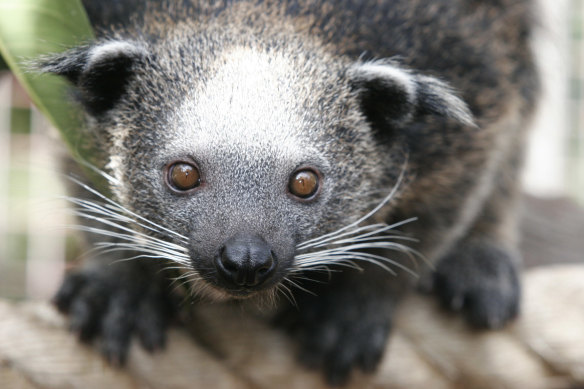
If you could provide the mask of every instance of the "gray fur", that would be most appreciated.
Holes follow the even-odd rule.
[[[179,279],[197,294],[220,299],[253,296],[271,300],[279,290],[297,305],[295,319],[286,321],[302,341],[305,361],[323,367],[331,384],[344,382],[354,366],[368,371],[377,366],[390,325],[393,309],[405,291],[431,269],[420,261],[422,257],[438,270],[431,278],[444,305],[463,311],[472,325],[498,328],[517,314],[519,295],[513,216],[523,138],[538,87],[529,47],[530,8],[529,1],[412,1],[376,2],[252,1],[216,2],[214,6],[196,0],[166,3],[130,17],[126,23],[101,30],[97,41],[47,60],[42,70],[67,76],[77,87],[80,102],[87,112],[87,130],[107,156],[101,167],[109,176],[118,226],[106,225],[106,229],[128,226],[129,230],[105,247],[123,249],[122,257],[155,256],[175,262],[180,269]],[[224,242],[246,233],[266,242],[277,260],[275,275],[261,288],[234,291],[223,287],[213,266]],[[71,303],[85,286],[110,280],[116,285],[108,289],[112,301],[126,288],[143,292],[149,276],[158,280],[159,273],[138,260],[104,269],[99,277],[87,277],[60,294],[61,308],[71,312]],[[176,160],[196,164],[201,174],[201,186],[192,192],[177,195],[166,183],[166,167]],[[315,199],[300,201],[288,193],[288,180],[295,170],[308,167],[319,172],[321,189]],[[123,360],[126,351],[107,330],[102,330],[108,357]],[[107,13],[93,3],[90,15],[96,25],[104,26]],[[160,288],[151,293],[138,292],[137,300],[165,294]],[[132,265],[145,269],[134,283]],[[395,235],[394,224],[408,220],[398,228],[408,235]],[[116,268],[126,283],[114,283]],[[104,225],[106,213],[91,220]],[[321,270],[345,270],[323,275]],[[155,325],[153,331],[156,335],[164,325]],[[154,306],[160,308],[161,297],[156,297]]]

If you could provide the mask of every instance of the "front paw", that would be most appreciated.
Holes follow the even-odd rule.
[[[162,348],[165,342],[165,332],[174,310],[172,301],[155,278],[149,279],[147,273],[138,275],[132,271],[122,271],[114,265],[98,269],[77,271],[68,275],[54,298],[54,302],[60,311],[69,315],[71,330],[76,333],[82,341],[88,342],[100,337],[102,353],[111,364],[121,365],[125,362],[132,335],[136,334],[145,348],[150,351]]]
[[[386,304],[378,304],[374,301],[360,300],[355,296],[351,296],[351,290],[344,293],[332,293],[301,299],[295,312],[295,322],[292,328],[292,332],[300,342],[300,361],[309,367],[323,369],[328,383],[333,386],[343,385],[347,382],[352,371],[356,368],[368,373],[374,371],[383,356],[391,324],[390,319],[390,310]]]
[[[511,251],[489,241],[472,241],[463,243],[439,262],[434,277],[434,286],[438,297],[444,306],[452,310],[462,312],[469,324],[477,328],[499,328],[517,316],[519,310],[520,294],[520,285],[516,267],[517,259]]]

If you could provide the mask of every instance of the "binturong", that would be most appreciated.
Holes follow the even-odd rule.
[[[530,47],[533,13],[528,0],[338,0],[252,0],[140,2],[139,1],[85,1],[98,38],[43,60],[40,69],[69,79],[78,106],[85,112],[84,136],[103,153],[97,168],[109,183],[108,197],[94,189],[82,178],[76,178],[72,198],[96,257],[67,277],[56,297],[57,307],[70,315],[72,326],[84,340],[100,339],[104,355],[113,363],[123,363],[133,334],[150,350],[162,348],[168,323],[177,309],[196,309],[196,304],[175,304],[177,294],[186,293],[191,301],[205,299],[277,306],[291,334],[298,339],[303,362],[321,368],[330,384],[344,384],[355,370],[373,372],[382,357],[396,307],[404,295],[418,284],[432,291],[446,308],[460,312],[474,328],[501,328],[518,314],[520,293],[515,215],[524,139],[538,94],[538,81]]]

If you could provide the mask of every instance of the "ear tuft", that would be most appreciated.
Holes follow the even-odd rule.
[[[40,58],[39,63],[35,68],[42,73],[50,73],[65,77],[74,84],[77,84],[80,75],[84,68],[87,61],[87,56],[89,47],[85,46],[81,46],[67,51],[65,52]]]
[[[145,55],[146,53],[145,49],[135,43],[126,41],[118,41],[114,40],[93,47],[89,50],[86,67],[90,68],[93,66],[118,60],[122,58],[132,59],[139,58]]]
[[[349,68],[348,75],[352,83],[359,91],[363,110],[374,125],[381,124],[403,125],[407,123],[417,115],[434,115],[451,118],[469,126],[475,126],[473,115],[464,101],[460,99],[449,85],[433,77],[419,75],[398,66],[394,62],[382,61],[355,64]]]
[[[98,116],[113,108],[125,92],[127,85],[133,74],[134,65],[147,55],[146,50],[141,46],[133,42],[117,40],[113,40],[90,46],[82,46],[48,58],[42,62],[39,68],[43,72],[56,74],[65,77],[78,88],[81,103],[91,115]]]
[[[450,118],[458,121],[468,126],[476,127],[473,115],[465,102],[459,97],[450,85],[433,77],[417,75],[416,80],[417,87],[418,113],[423,114],[432,114]]]

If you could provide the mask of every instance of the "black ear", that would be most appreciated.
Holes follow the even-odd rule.
[[[96,45],[79,47],[51,57],[43,61],[40,66],[41,71],[64,76],[76,86],[81,103],[91,115],[98,116],[113,108],[125,92],[127,85],[133,74],[134,65],[146,56],[146,50],[135,43],[126,41],[110,41]]]
[[[436,115],[453,119],[469,126],[476,126],[472,114],[464,101],[458,97],[449,85],[433,77],[419,75],[406,70],[390,62],[369,62],[355,64],[349,68],[348,75],[352,83],[357,89],[360,95],[362,109],[369,120],[375,125],[402,125],[407,123],[417,115]]]

